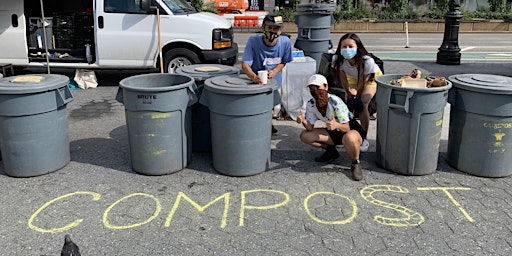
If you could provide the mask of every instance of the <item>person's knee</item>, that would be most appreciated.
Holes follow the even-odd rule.
[[[373,95],[369,93],[365,94],[362,94],[361,97],[363,104],[365,107],[369,107],[368,106],[373,97]]]
[[[303,130],[305,131],[302,131],[299,137],[300,137],[300,139],[303,143],[310,144],[309,136],[310,137],[309,135],[308,137],[309,133],[307,130]]]
[[[344,137],[345,143],[351,145],[355,146],[359,146],[362,142],[362,138],[360,134],[356,131],[354,130],[350,130],[352,131],[347,132]]]

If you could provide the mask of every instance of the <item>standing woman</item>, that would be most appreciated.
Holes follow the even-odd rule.
[[[333,59],[334,78],[337,83],[342,85],[345,91],[345,96],[348,107],[354,114],[358,113],[361,124],[366,133],[363,137],[363,142],[360,148],[361,152],[367,152],[370,143],[365,139],[369,128],[370,116],[368,109],[369,104],[376,92],[377,88],[377,84],[374,80],[375,77],[382,75],[382,72],[378,66],[365,48],[359,37],[353,33],[346,33],[340,40]]]

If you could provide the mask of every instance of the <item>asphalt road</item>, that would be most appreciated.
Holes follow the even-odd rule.
[[[436,52],[443,42],[443,33],[409,33],[408,36],[404,33],[362,33],[358,35],[367,49],[374,52],[415,52],[419,51],[432,52]],[[512,33],[492,34],[471,34],[465,33],[458,36],[458,43],[462,52],[491,52],[512,53]],[[254,35],[254,33],[236,33],[235,40],[242,50],[249,36]],[[331,39],[335,49],[339,41],[343,34],[335,33],[331,33]],[[296,42],[297,33],[290,34],[292,43]],[[409,48],[404,47],[409,45]]]

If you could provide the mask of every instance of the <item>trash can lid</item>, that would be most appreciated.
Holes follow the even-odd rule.
[[[20,94],[42,92],[48,91],[60,88],[68,85],[69,81],[70,81],[68,77],[63,75],[49,74],[31,74],[29,75],[25,75],[13,76],[0,79],[0,94]]]
[[[331,14],[335,11],[336,7],[336,5],[334,4],[324,4],[312,3],[309,3],[305,4],[299,4],[298,7],[298,11],[300,12],[304,12],[309,13],[307,12],[315,13],[319,12],[320,13]]]
[[[236,75],[240,74],[240,69],[232,66],[223,65],[219,64],[195,64],[193,65],[183,66],[176,68],[176,74],[187,75],[193,77],[197,81],[203,81],[214,76],[227,75]]]
[[[260,93],[271,92],[277,89],[277,83],[275,79],[269,79],[267,84],[255,84],[245,75],[240,75],[238,76],[219,76],[210,78],[205,81],[205,88],[210,91],[226,94],[256,94]]]
[[[512,78],[510,77],[496,75],[484,74],[461,74],[457,75],[453,75],[447,78],[453,83],[453,86],[457,88],[464,89],[472,91],[496,94],[512,94]]]

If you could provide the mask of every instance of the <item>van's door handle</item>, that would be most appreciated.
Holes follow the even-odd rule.
[[[103,29],[104,25],[104,21],[103,16],[98,16],[98,28]]]
[[[19,23],[18,25],[18,15],[16,14],[12,14],[11,19],[13,28],[14,27],[18,27]]]

